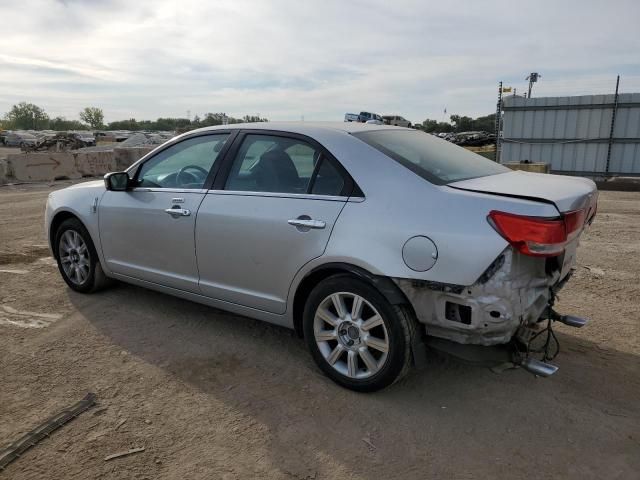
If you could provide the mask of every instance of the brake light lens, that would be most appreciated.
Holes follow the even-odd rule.
[[[531,256],[546,257],[558,256],[563,253],[566,245],[578,236],[582,230],[585,222],[586,211],[582,210],[569,212],[555,219],[518,215],[494,210],[489,213],[488,220],[496,231],[521,253]]]
[[[567,242],[571,241],[579,235],[582,229],[585,224],[586,218],[586,210],[578,210],[564,214],[563,218],[565,223],[565,227],[567,232]]]

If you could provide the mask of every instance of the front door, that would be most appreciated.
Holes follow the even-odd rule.
[[[285,313],[288,290],[297,271],[305,264],[323,253],[334,225],[347,199],[350,181],[340,167],[316,145],[296,137],[250,133],[241,137],[225,184],[207,193],[199,210],[196,228],[196,244],[201,292],[209,297],[278,314]]]
[[[138,169],[129,191],[106,191],[99,205],[99,218],[100,234],[104,257],[108,267],[114,273],[186,291],[198,292],[198,273],[195,254],[194,232],[197,212],[206,192],[205,185],[229,134],[219,133],[187,138],[166,148],[147,160]]]

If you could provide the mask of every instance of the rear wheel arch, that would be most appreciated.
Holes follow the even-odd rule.
[[[344,274],[351,275],[365,281],[378,290],[381,295],[392,305],[406,305],[406,307],[412,309],[411,305],[405,295],[395,283],[388,277],[375,275],[363,268],[347,263],[335,262],[322,265],[315,268],[304,277],[297,287],[294,297],[292,314],[295,332],[299,337],[303,338],[303,314],[307,298],[315,286],[327,278],[337,275]]]

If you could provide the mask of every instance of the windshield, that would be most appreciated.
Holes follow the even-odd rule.
[[[353,135],[401,164],[428,181],[438,185],[442,185],[463,180],[508,172],[509,169],[493,161],[424,132],[395,129],[353,133]]]

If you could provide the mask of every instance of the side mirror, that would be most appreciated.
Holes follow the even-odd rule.
[[[107,173],[104,177],[105,186],[107,190],[112,191],[125,191],[128,189],[130,182],[129,176],[127,172],[110,172],[112,173]]]

